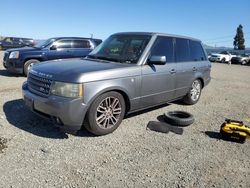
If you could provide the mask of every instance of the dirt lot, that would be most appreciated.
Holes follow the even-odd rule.
[[[21,86],[25,78],[7,73],[0,65],[0,162],[0,187],[125,187],[250,187],[250,139],[243,144],[221,140],[218,133],[221,124],[226,117],[242,120],[250,124],[250,67],[231,65],[231,66],[215,63],[212,68],[212,80],[209,86],[204,89],[199,103],[193,106],[185,106],[175,103],[143,113],[134,115],[124,120],[120,127],[112,134],[100,137],[94,137],[83,130],[76,136],[62,133],[50,123],[34,115],[24,107],[21,92]],[[193,114],[196,120],[191,126],[185,127],[182,135],[171,133],[167,134],[146,130],[147,122],[158,119],[164,112],[177,109],[186,110]]]

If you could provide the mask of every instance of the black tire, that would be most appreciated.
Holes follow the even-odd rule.
[[[247,63],[247,61],[245,60],[243,61],[242,61],[241,65],[246,65]]]
[[[122,95],[120,93],[111,91],[113,92],[108,92],[103,94],[96,98],[92,104],[91,105],[87,113],[87,119],[84,125],[87,130],[95,135],[99,136],[104,135],[111,133],[118,128],[118,127],[121,123],[124,117],[126,108],[124,99]],[[114,113],[114,112],[111,108],[111,106],[113,106],[115,98],[116,99],[120,102],[116,105],[120,110],[120,114],[115,117]],[[97,120],[98,118],[103,119],[103,118],[99,118],[103,115],[106,116],[106,120],[104,119],[104,122],[105,126],[106,126],[106,121],[107,121],[107,126],[110,126],[108,127],[102,127],[100,125],[102,121],[99,122],[99,126]],[[111,118],[107,120],[108,114],[104,115],[104,113],[108,113],[108,109],[109,110],[111,110],[109,112],[115,118],[110,117],[108,118]],[[110,99],[110,104],[106,105],[104,105],[104,104],[109,97]],[[101,109],[98,107],[101,107],[104,112],[102,113],[98,112],[98,108]],[[116,117],[117,120],[114,124],[113,121]],[[112,123],[115,125],[111,125]],[[113,103],[112,101],[113,98]]]
[[[187,126],[193,123],[194,122],[194,118],[193,115],[187,112],[181,111],[172,111],[168,112],[164,114],[165,120],[168,123],[172,125],[181,126]]]
[[[36,59],[31,59],[27,61],[24,63],[24,71],[23,71],[25,76],[27,76],[29,68],[30,65],[33,64],[41,62],[40,61]]]
[[[202,87],[201,81],[199,79],[195,79],[197,80],[194,80],[191,86],[191,87],[186,95],[182,100],[185,104],[192,105],[196,104],[199,100],[201,95]],[[200,90],[198,91],[196,91],[198,95],[198,98],[194,98],[193,96],[195,93],[193,92],[194,88],[194,84],[196,83],[200,85],[199,86]]]
[[[225,58],[222,58],[221,63],[225,63],[226,62]]]

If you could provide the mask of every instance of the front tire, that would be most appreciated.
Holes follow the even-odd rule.
[[[225,63],[226,62],[225,58],[222,58],[221,63]]]
[[[90,108],[87,114],[87,121],[85,125],[85,127],[87,130],[95,135],[105,135],[111,133],[118,128],[119,124],[120,125],[125,114],[125,102],[123,97],[120,93],[116,92],[108,92],[103,94],[96,98],[90,107]]]
[[[183,102],[187,104],[192,105],[197,103],[199,99],[201,94],[202,86],[201,81],[198,79],[196,79],[192,84],[190,89],[186,96],[183,98]]]
[[[40,61],[35,59],[31,59],[27,61],[26,61],[24,65],[24,74],[27,78],[28,72],[29,70],[32,65],[40,62]]]

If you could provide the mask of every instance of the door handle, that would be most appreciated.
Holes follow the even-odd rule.
[[[197,71],[197,68],[195,67],[194,66],[192,70],[195,72]]]
[[[173,68],[170,72],[171,74],[175,74],[176,72],[175,68],[174,70]]]

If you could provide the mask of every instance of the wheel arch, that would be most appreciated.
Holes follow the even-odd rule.
[[[197,77],[196,79],[200,81],[202,86],[203,89],[204,87],[204,81],[202,77]]]
[[[123,96],[125,103],[125,114],[129,111],[131,107],[131,103],[130,98],[128,92],[124,89],[120,87],[108,87],[110,88],[106,88],[97,92],[97,93],[90,98],[92,99],[87,102],[88,104],[88,111],[90,107],[94,100],[101,95],[108,92],[115,92],[119,93]]]
[[[24,66],[25,62],[29,61],[29,60],[33,60],[34,58],[34,60],[43,61],[43,58],[41,57],[28,57],[26,58],[25,58],[23,62],[24,62],[23,64]]]

